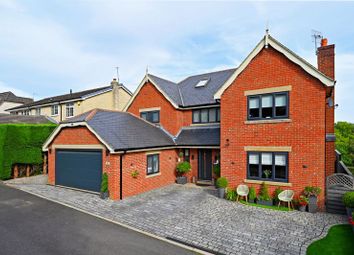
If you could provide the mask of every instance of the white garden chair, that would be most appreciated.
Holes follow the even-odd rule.
[[[238,185],[237,190],[237,202],[239,199],[239,197],[245,197],[246,202],[248,202],[248,197],[249,189],[247,185]]]
[[[292,202],[294,195],[294,191],[290,190],[285,190],[281,192],[278,196],[279,201],[278,205],[278,209],[279,207],[281,202],[286,202],[288,204],[288,208],[290,211],[290,207],[294,208]]]

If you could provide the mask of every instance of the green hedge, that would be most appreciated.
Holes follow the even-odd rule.
[[[53,124],[0,124],[0,179],[5,180],[11,177],[12,164],[40,164],[43,162],[42,151],[42,145],[55,128],[57,126]]]

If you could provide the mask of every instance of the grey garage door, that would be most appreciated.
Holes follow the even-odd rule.
[[[55,179],[56,185],[66,186],[86,190],[98,192],[100,191],[101,178],[102,172],[102,151],[84,150],[56,150],[56,168]]]

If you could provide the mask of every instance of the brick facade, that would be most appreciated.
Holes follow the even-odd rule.
[[[244,146],[287,146],[292,148],[289,154],[289,182],[292,186],[288,188],[295,190],[299,194],[307,186],[319,186],[322,190],[319,200],[322,206],[324,202],[325,176],[325,104],[326,90],[320,82],[308,74],[301,68],[291,62],[280,53],[270,47],[261,51],[223,94],[221,98],[221,175],[227,177],[232,188],[244,182],[247,177],[247,153]],[[247,123],[247,97],[244,93],[245,91],[285,86],[291,85],[291,91],[289,91],[289,122],[260,124],[255,121],[251,124]],[[271,185],[270,192],[272,193],[277,186]],[[247,185],[259,188],[259,185]]]

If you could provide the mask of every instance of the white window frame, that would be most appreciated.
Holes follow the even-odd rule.
[[[74,103],[67,103],[66,106],[66,118],[69,118],[74,117]]]

